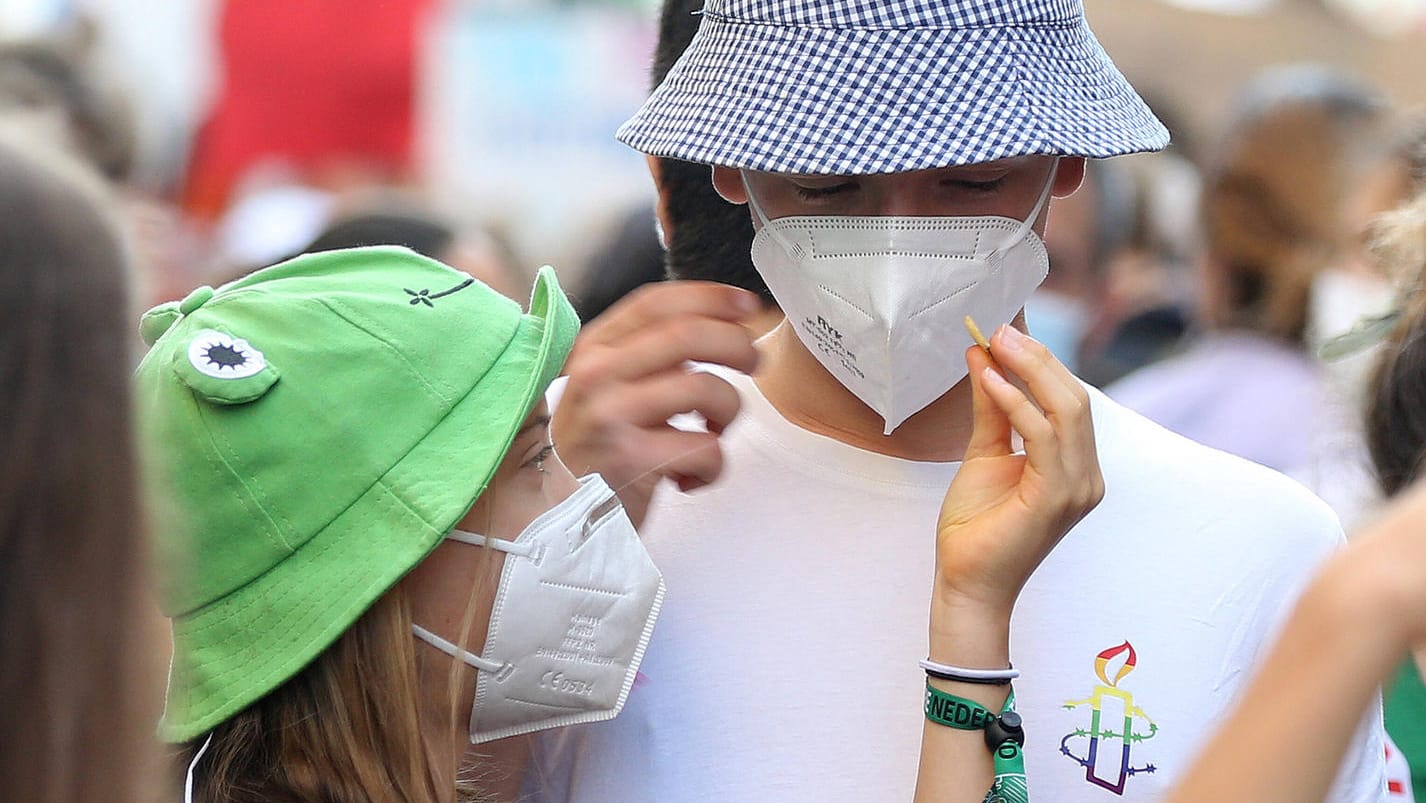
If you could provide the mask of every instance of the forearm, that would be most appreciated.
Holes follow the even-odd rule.
[[[1242,800],[1263,803],[1323,801],[1362,716],[1383,679],[1399,661],[1406,646],[1387,623],[1393,613],[1371,590],[1369,577],[1334,567],[1309,588],[1263,667],[1168,803],[1217,803]]]
[[[959,730],[925,720],[915,800],[919,803],[981,803],[991,786],[994,775],[992,757],[981,730]],[[938,600],[932,604],[929,658],[938,663],[971,668],[1002,668],[1009,665],[1009,614],[982,612]],[[930,680],[936,688],[977,703],[996,713],[1001,712],[1010,687]]]

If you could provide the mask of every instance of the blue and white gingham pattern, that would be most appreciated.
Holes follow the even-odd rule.
[[[847,175],[897,172],[976,163],[1029,154],[1102,157],[1160,149],[1169,141],[1167,132],[1115,67],[1086,25],[1080,0],[708,0],[701,28],[690,47],[640,111],[620,128],[617,138],[642,152],[696,162],[772,172]]]

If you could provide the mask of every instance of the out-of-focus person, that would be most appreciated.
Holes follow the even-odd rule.
[[[1133,220],[1132,186],[1122,164],[1111,160],[1091,160],[1086,163],[1085,179],[1075,194],[1056,201],[1054,217],[1048,222],[1044,239],[1050,265],[1047,277],[1025,304],[1026,323],[1035,338],[1046,345],[1070,371],[1078,371],[1080,344],[1104,311],[1107,292],[1107,267],[1128,244]]]
[[[1252,800],[1261,803],[1295,803],[1324,800],[1332,769],[1341,758],[1354,723],[1370,705],[1377,686],[1389,681],[1387,727],[1412,760],[1412,779],[1400,779],[1389,791],[1393,799],[1403,799],[1412,785],[1418,800],[1426,799],[1426,765],[1419,750],[1426,739],[1426,693],[1420,681],[1426,666],[1426,427],[1426,222],[1426,193],[1387,216],[1380,227],[1385,264],[1396,265],[1409,290],[1393,305],[1393,328],[1381,351],[1370,394],[1365,428],[1373,466],[1382,491],[1395,502],[1354,536],[1354,543],[1326,567],[1306,592],[1265,664],[1170,803],[1206,803],[1223,800]]]
[[[156,799],[156,747],[149,735],[157,712],[161,660],[158,633],[145,625],[151,601],[146,592],[135,445],[132,439],[129,377],[134,358],[130,333],[131,264],[112,202],[99,179],[65,157],[7,132],[0,139],[0,295],[0,641],[0,800],[48,803],[101,800],[122,803]]]
[[[1370,377],[1364,432],[1373,470],[1384,496],[1406,495],[1407,487],[1422,477],[1426,461],[1426,331],[1426,189],[1422,173],[1416,173],[1417,191],[1414,200],[1380,219],[1375,226],[1377,264],[1396,278],[1406,300],[1395,304],[1397,323],[1389,339],[1383,344],[1376,368]],[[1385,694],[1387,732],[1410,766],[1412,783],[1418,803],[1426,803],[1426,662],[1426,642],[1415,643],[1415,661],[1404,661],[1389,682]]]
[[[665,249],[653,208],[645,204],[630,210],[617,220],[590,255],[582,272],[579,289],[570,293],[583,323],[594,319],[619,300],[643,285],[662,281],[666,278]]]
[[[134,279],[139,298],[167,297],[168,291],[190,285],[202,260],[200,239],[169,202],[134,181],[136,129],[128,97],[114,83],[105,80],[91,50],[92,40],[79,36],[60,39],[24,40],[0,45],[0,115],[32,130],[35,137],[44,138],[90,165],[113,185],[115,209],[131,243],[138,272]]]
[[[1104,254],[1103,292],[1095,305],[1093,320],[1080,339],[1077,357],[1081,379],[1102,388],[1141,368],[1173,354],[1189,330],[1192,301],[1191,262],[1197,244],[1197,214],[1201,185],[1197,167],[1176,150],[1130,156],[1117,165],[1127,180],[1132,219],[1126,244]]]
[[[1204,243],[1199,265],[1201,334],[1182,354],[1142,370],[1107,388],[1111,397],[1182,435],[1284,472],[1304,463],[1322,407],[1321,375],[1305,343],[1309,291],[1315,276],[1338,259],[1350,241],[1341,217],[1348,191],[1385,117],[1385,104],[1372,90],[1329,68],[1306,65],[1276,69],[1260,75],[1245,88],[1233,120],[1207,173],[1201,206]]]
[[[1377,222],[1383,213],[1406,204],[1417,192],[1426,191],[1426,116],[1403,121],[1380,157],[1364,167],[1345,203],[1344,220],[1350,240],[1339,259],[1316,276],[1311,291],[1307,339],[1322,369],[1324,406],[1307,461],[1290,472],[1330,504],[1349,529],[1364,521],[1381,501],[1376,475],[1370,463],[1361,424],[1372,387],[1372,372],[1387,345],[1381,339],[1385,322],[1397,305],[1401,270],[1383,262],[1373,243],[1379,234]]]
[[[320,0],[293,3],[282,0],[225,0],[219,13],[218,42],[221,81],[213,107],[195,139],[182,201],[187,212],[203,220],[216,220],[232,202],[234,191],[256,171],[289,171],[297,182],[331,190],[366,184],[399,183],[410,177],[412,158],[419,32],[432,0],[386,0],[379,2]]]

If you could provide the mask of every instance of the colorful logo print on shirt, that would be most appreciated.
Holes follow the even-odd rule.
[[[1137,653],[1128,641],[1099,653],[1095,661],[1095,671],[1100,681],[1088,699],[1067,701],[1063,706],[1067,711],[1087,707],[1091,710],[1088,728],[1079,728],[1062,738],[1060,752],[1085,768],[1088,782],[1122,796],[1129,778],[1140,773],[1154,773],[1157,768],[1151,763],[1136,767],[1131,762],[1132,746],[1153,738],[1159,728],[1140,707],[1135,705],[1132,694],[1118,686],[1137,667]],[[1136,720],[1141,720],[1148,729],[1142,733],[1134,730]],[[1075,746],[1084,748],[1082,753],[1076,753]]]

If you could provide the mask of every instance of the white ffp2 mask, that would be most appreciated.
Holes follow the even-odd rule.
[[[1030,228],[1049,198],[1058,160],[1027,220],[993,216],[968,217],[804,216],[769,220],[749,189],[749,204],[761,226],[752,244],[752,261],[804,345],[836,379],[885,420],[885,435],[948,391],[968,374],[962,355],[973,342],[962,321],[969,314],[986,331],[1010,321],[1048,274],[1048,258],[1043,242]]]
[[[555,727],[612,718],[622,708],[633,683],[665,594],[663,582],[614,492],[597,474],[581,478],[579,490],[537,518],[513,542],[454,530],[447,538],[507,552],[490,616],[483,654],[475,655],[417,625],[415,636],[479,670],[469,732],[472,743],[480,743]]]

